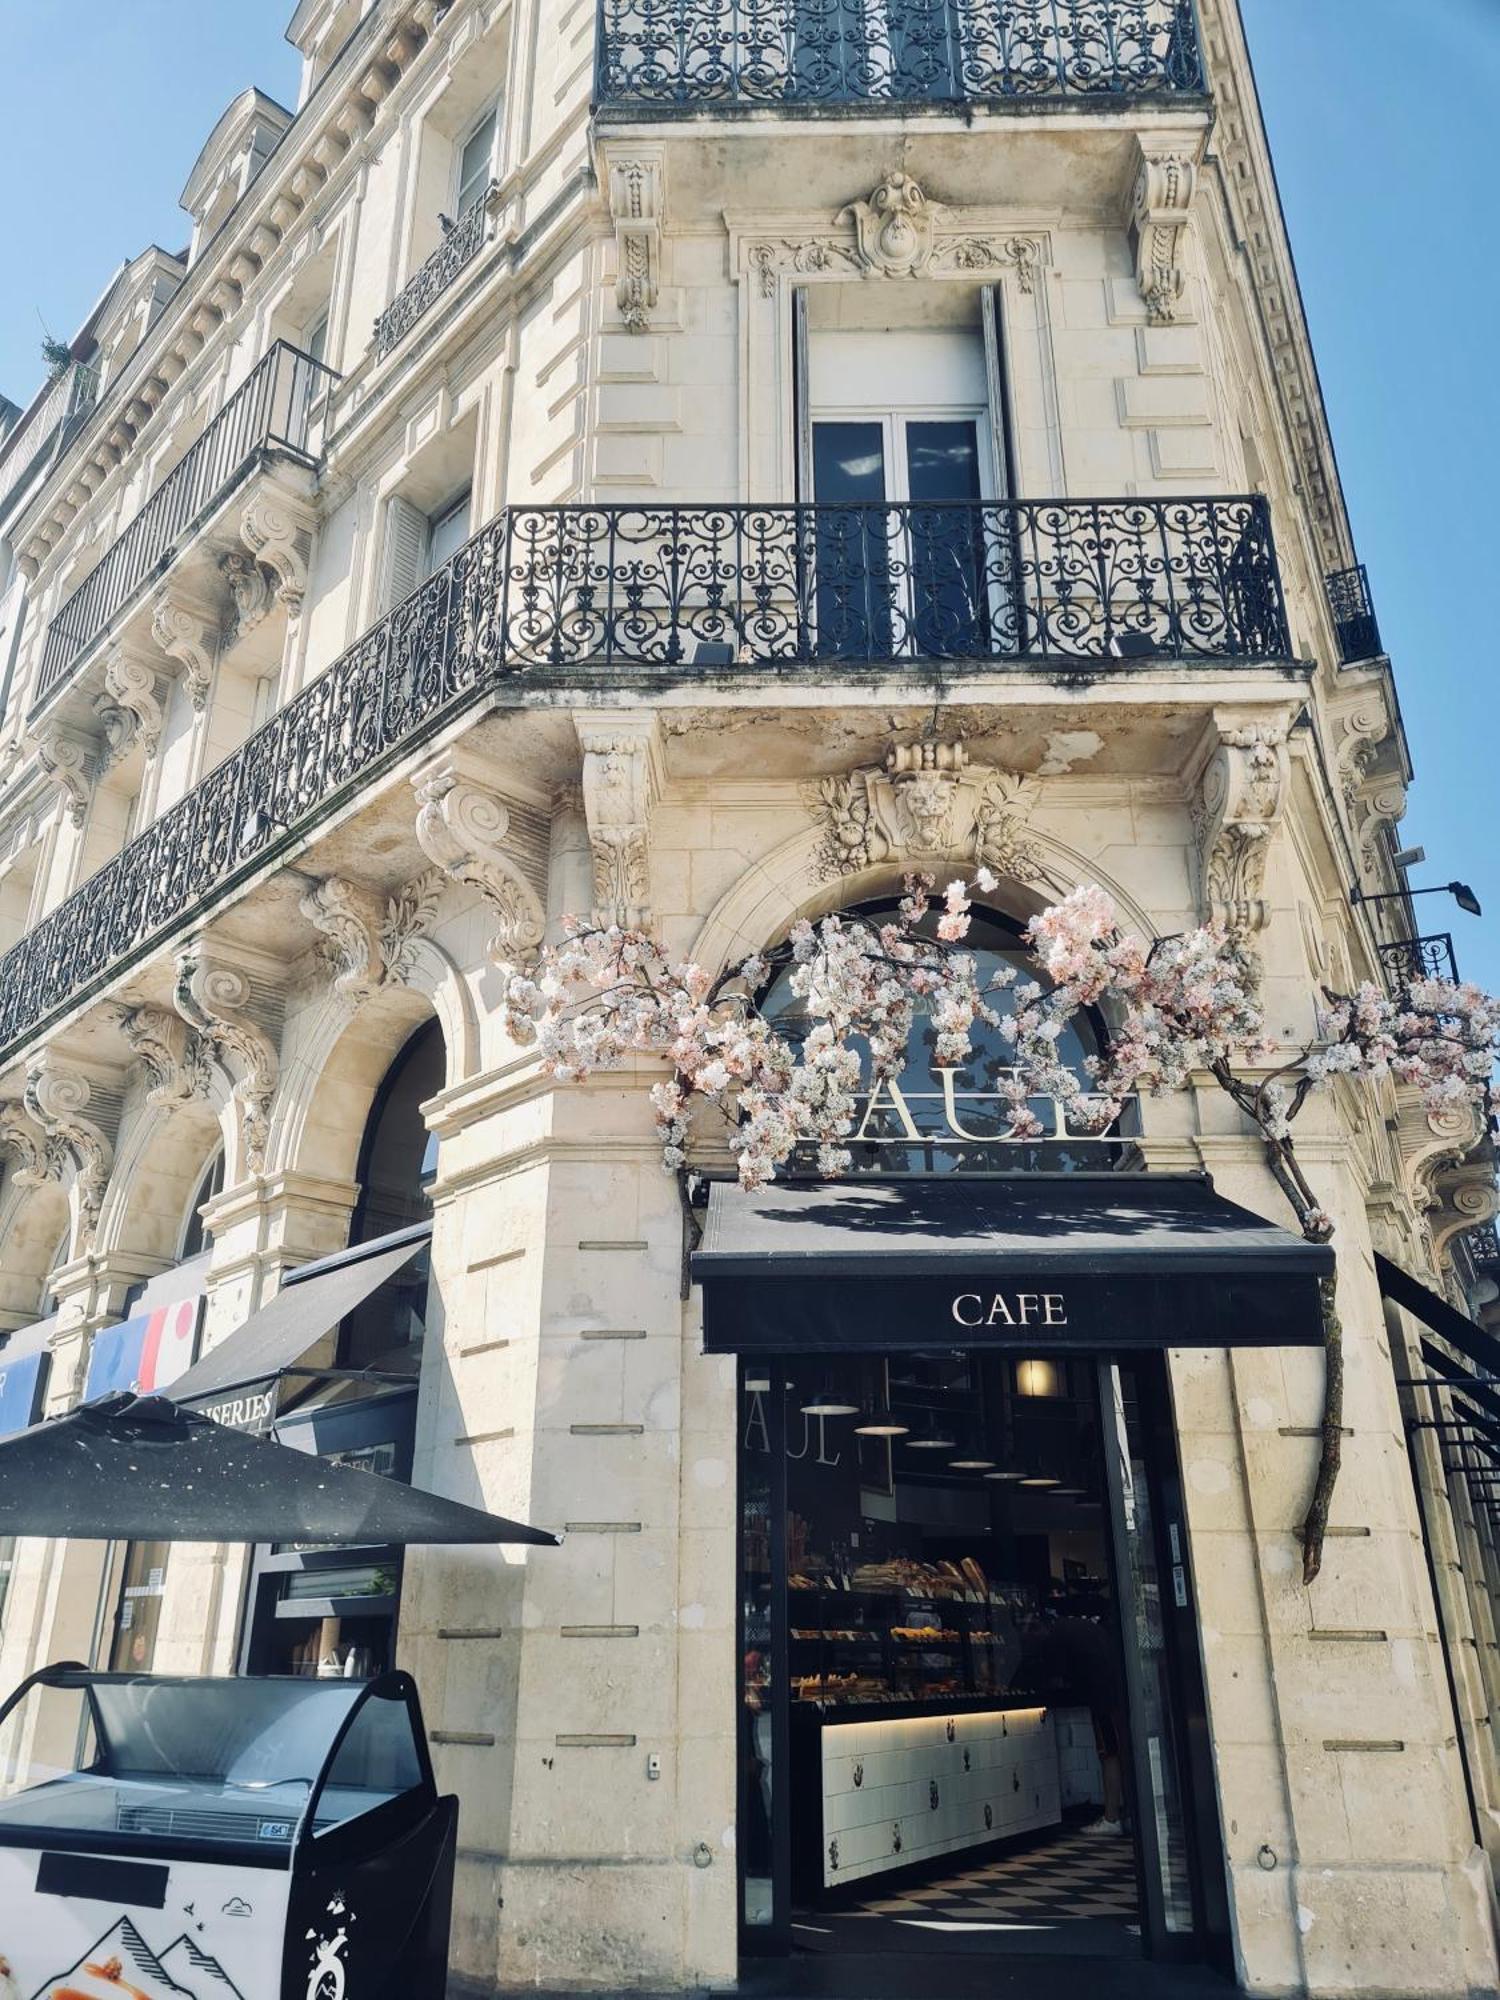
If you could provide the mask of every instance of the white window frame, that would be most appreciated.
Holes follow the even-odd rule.
[[[464,154],[487,120],[493,118],[494,124],[489,151],[488,168],[484,183],[486,187],[495,178],[499,144],[503,129],[503,101],[498,95],[486,104],[464,129],[461,137],[455,142],[450,178],[449,204],[452,222],[457,225],[465,212],[462,200],[462,171]],[[473,199],[478,200],[484,191],[482,187]]]

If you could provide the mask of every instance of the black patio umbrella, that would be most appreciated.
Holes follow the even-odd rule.
[[[231,1429],[161,1397],[138,1397],[119,1391],[0,1441],[0,1535],[103,1540],[354,1544],[520,1544],[557,1546],[555,1536],[379,1475],[326,1461],[270,1440]]]

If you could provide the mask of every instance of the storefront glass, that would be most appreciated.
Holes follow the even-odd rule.
[[[165,1591],[170,1545],[165,1542],[131,1543],[126,1550],[109,1670],[119,1672],[149,1672],[153,1665]]]

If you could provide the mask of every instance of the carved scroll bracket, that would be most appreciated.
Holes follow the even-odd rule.
[[[241,541],[255,562],[265,567],[275,579],[275,595],[293,618],[300,614],[308,580],[308,569],[317,516],[303,489],[287,481],[263,476],[256,484],[241,513],[238,524]],[[236,597],[237,614],[243,619],[244,609]]]
[[[1289,788],[1288,717],[1278,713],[1253,720],[1215,716],[1194,813],[1198,852],[1201,915],[1243,938],[1266,927],[1270,913],[1263,894],[1270,844],[1285,812]]]
[[[24,1112],[47,1139],[42,1178],[59,1179],[62,1160],[71,1157],[75,1170],[73,1189],[73,1254],[79,1257],[92,1248],[113,1159],[112,1145],[100,1124],[88,1114],[95,1093],[87,1075],[59,1060],[51,1051],[43,1050],[29,1062],[23,1098]]]
[[[35,738],[38,760],[43,770],[61,792],[69,819],[75,828],[81,829],[86,821],[97,770],[96,746],[89,737],[61,722],[53,721],[42,726]]]
[[[415,939],[431,927],[448,877],[436,866],[419,875],[391,896],[345,877],[333,876],[314,882],[299,901],[302,913],[322,935],[321,953],[333,976],[333,991],[352,1011],[384,986],[401,983],[409,976]]]
[[[278,1078],[278,1057],[269,1036],[246,1012],[251,996],[249,982],[240,971],[207,959],[202,940],[195,940],[177,955],[173,1001],[178,1015],[200,1033],[234,1080],[234,1097],[239,1107],[244,1163],[250,1173],[264,1172],[270,1112]]]
[[[208,1097],[212,1079],[213,1050],[205,1038],[177,1014],[151,1004],[132,1010],[121,1009],[119,1031],[146,1073],[146,1101],[153,1106],[169,1108]]]
[[[94,699],[94,708],[106,735],[106,762],[115,763],[139,743],[148,760],[154,757],[159,746],[164,720],[164,687],[155,656],[148,652],[119,641],[111,647],[104,661],[104,691]]]
[[[218,617],[214,608],[185,592],[171,579],[158,593],[153,606],[151,635],[161,650],[181,667],[184,683],[194,710],[202,713],[208,699],[218,641]]]
[[[617,255],[616,298],[626,328],[634,333],[645,332],[659,295],[664,194],[664,156],[660,147],[634,147],[625,153],[607,153],[607,192],[616,235]]]
[[[424,853],[446,877],[477,889],[500,922],[486,949],[492,962],[505,969],[520,969],[533,963],[547,926],[544,905],[517,862],[504,849],[512,815],[503,801],[483,783],[459,750],[449,750],[414,774],[412,781],[418,804],[416,833]]]
[[[1162,137],[1140,142],[1140,156],[1131,199],[1131,223],[1136,245],[1137,278],[1151,324],[1170,325],[1181,317],[1189,292],[1184,250],[1198,178],[1196,137],[1185,135]]]
[[[659,741],[654,727],[644,728],[638,715],[594,716],[577,724],[582,757],[582,793],[592,859],[596,922],[628,928],[645,928],[651,923],[650,830],[652,808],[661,788]]]

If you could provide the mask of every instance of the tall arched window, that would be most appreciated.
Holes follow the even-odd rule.
[[[1043,1140],[1022,1142],[1007,1138],[1007,1112],[995,1086],[1011,1061],[1011,1047],[997,1030],[976,1022],[968,1061],[959,1069],[945,1071],[935,1066],[934,1030],[929,1016],[919,1006],[902,1072],[872,1092],[867,1089],[851,1146],[855,1173],[898,1175],[1106,1170],[1119,1162],[1126,1135],[1119,1129],[1101,1139],[1071,1127],[1063,1108],[1047,1099],[1031,1104],[1047,1135]],[[977,958],[980,984],[988,990],[995,972],[1009,966],[1019,984],[1032,980],[1048,985],[1024,944],[1021,925],[991,909],[975,909],[966,948]],[[804,1006],[791,992],[789,969],[779,969],[761,997],[761,1010],[789,1039],[799,1040],[809,1028]],[[1086,1080],[1086,1061],[1103,1048],[1103,1022],[1081,1016],[1067,1026],[1058,1045],[1063,1063]],[[876,924],[896,914],[895,898],[859,905],[846,914]],[[1015,986],[989,991],[993,1011],[1002,1016],[1015,1011]]]

